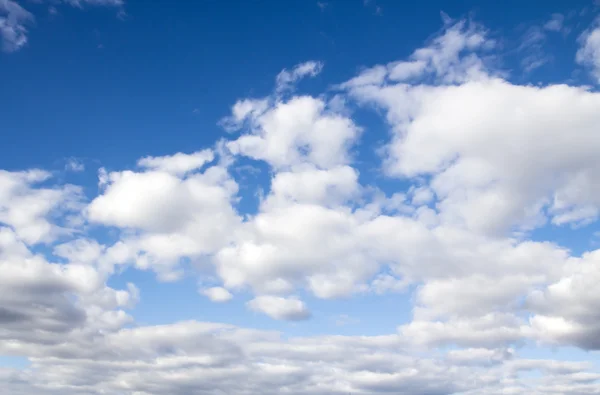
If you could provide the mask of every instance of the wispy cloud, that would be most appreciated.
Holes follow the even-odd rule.
[[[33,15],[18,4],[11,0],[0,0],[0,38],[2,41],[2,50],[6,52],[13,52],[18,50],[27,44],[27,30],[26,26],[31,24],[35,21]]]
[[[4,52],[14,52],[19,50],[25,46],[28,42],[28,27],[34,25],[35,19],[34,15],[13,0],[0,0],[0,33],[1,47]],[[61,0],[63,1],[50,2],[50,6],[48,12],[53,15],[58,13],[57,5],[64,4],[75,7],[82,8],[86,6],[113,7],[117,9],[120,16],[124,11],[123,9],[125,2],[124,0]],[[39,0],[43,2],[46,0]]]

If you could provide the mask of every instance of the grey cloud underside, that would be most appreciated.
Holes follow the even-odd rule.
[[[4,371],[4,383],[16,393],[85,393],[204,394],[234,393],[344,394],[350,393],[373,394],[387,393],[421,395],[463,393],[491,394],[509,388],[535,394],[560,392],[560,382],[570,385],[590,385],[594,380],[593,373],[585,373],[588,365],[567,362],[511,360],[511,353],[497,353],[501,358],[491,365],[484,364],[487,356],[478,355],[475,349],[471,354],[475,357],[473,365],[457,362],[441,355],[417,358],[409,356],[404,350],[403,340],[397,335],[373,337],[346,337],[342,336],[282,339],[278,333],[247,330],[230,326],[189,321],[166,326],[125,329],[105,337],[70,345],[58,352],[56,347],[41,348],[43,354],[33,359],[33,372]],[[518,373],[537,368],[546,375],[539,391],[518,380]],[[52,377],[52,386],[47,382]]]
[[[52,184],[51,173],[43,171],[0,172],[0,355],[27,357],[32,365],[24,369],[0,369],[0,386],[10,394],[300,394],[400,394],[413,395],[562,394],[571,395],[600,393],[600,375],[594,365],[556,355],[556,360],[527,359],[522,346],[577,347],[593,353],[599,349],[600,251],[589,251],[579,256],[556,243],[528,240],[529,231],[546,226],[583,226],[597,220],[600,206],[600,140],[595,132],[600,121],[600,94],[592,89],[563,85],[537,87],[512,84],[482,58],[496,46],[483,26],[459,21],[404,61],[378,65],[337,86],[336,99],[294,94],[294,82],[318,73],[323,65],[311,61],[280,73],[271,96],[238,101],[222,124],[240,135],[199,152],[140,158],[135,169],[99,171],[99,194],[87,202],[78,186]],[[323,300],[369,294],[412,293],[412,314],[408,322],[398,322],[397,332],[384,336],[294,337],[222,324],[191,321],[141,327],[128,312],[141,298],[134,283],[119,290],[106,285],[113,274],[127,267],[154,271],[160,281],[176,281],[186,274],[182,261],[191,261],[202,273],[198,296],[220,303],[235,303],[239,292],[253,295],[245,307],[272,319],[297,321],[311,318],[310,307],[298,295],[307,294]],[[391,137],[382,151],[383,176],[411,181],[411,188],[391,194],[362,184],[351,153],[367,130],[355,123],[345,101],[374,107],[385,117]],[[255,215],[245,216],[235,208],[243,185],[234,176],[239,157],[265,162],[271,170],[271,188],[262,195]],[[119,240],[105,244],[86,233],[89,226],[112,228]],[[595,37],[590,33],[580,40],[586,54]]]

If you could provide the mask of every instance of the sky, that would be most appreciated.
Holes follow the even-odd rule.
[[[600,394],[600,11],[600,3],[591,0],[529,2],[497,1],[290,0],[280,1],[0,0],[0,389],[14,395],[219,395],[223,394],[576,395]]]

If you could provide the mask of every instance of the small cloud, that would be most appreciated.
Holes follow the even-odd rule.
[[[287,298],[275,296],[268,296],[259,296],[248,302],[247,305],[251,310],[265,314],[277,320],[300,321],[309,319],[311,315],[304,302],[294,297]]]
[[[563,29],[564,19],[565,19],[563,15],[559,13],[554,13],[556,14],[553,14],[550,20],[544,25],[544,29],[550,31],[559,32]]]
[[[307,61],[296,66],[290,71],[286,69],[282,70],[276,77],[276,85],[277,83],[276,91],[280,93],[289,90],[291,90],[296,82],[305,77],[313,77],[319,74],[323,67],[323,63],[315,61]]]
[[[73,172],[81,172],[85,170],[85,165],[79,160],[75,158],[69,158],[65,166],[65,170]]]
[[[324,1],[317,1],[317,6],[321,9],[319,10],[324,11],[329,5],[330,4]]]
[[[222,287],[213,287],[201,290],[200,293],[206,296],[212,301],[216,303],[222,303],[230,301],[234,296],[226,289]]]

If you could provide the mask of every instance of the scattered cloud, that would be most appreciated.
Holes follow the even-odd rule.
[[[323,66],[314,60],[283,71],[275,79],[273,92],[265,97],[238,99],[220,125],[236,134],[196,152],[139,158],[134,169],[98,170],[98,194],[87,201],[81,187],[62,183],[45,170],[0,171],[0,288],[0,354],[30,358],[29,369],[0,369],[0,381],[4,390],[17,394],[164,394],[210,393],[377,394],[579,394],[600,392],[600,375],[592,364],[564,360],[528,359],[522,345],[577,347],[584,350],[600,350],[600,295],[595,286],[600,280],[600,252],[594,249],[578,255],[556,242],[532,240],[528,232],[552,225],[564,230],[597,220],[600,207],[600,139],[596,132],[600,119],[600,92],[569,84],[517,85],[485,59],[497,46],[483,25],[446,18],[443,31],[405,59],[373,66],[319,96],[295,93],[294,86],[302,78],[318,74]],[[159,325],[137,324],[131,310],[143,296],[134,283],[115,289],[108,285],[112,275],[124,267],[154,271],[160,281],[177,281],[188,268],[183,262],[197,263],[212,281],[198,292],[216,304],[232,301],[238,292],[250,296],[246,308],[279,321],[300,321],[312,318],[305,301],[404,292],[412,304],[411,316],[392,333],[380,336],[294,336],[218,323],[188,321]],[[350,102],[382,117],[389,136],[381,153],[382,177],[391,182],[401,180],[406,189],[389,191],[362,180],[353,152],[368,131],[345,106]],[[241,212],[239,169],[258,163],[268,168],[268,186],[253,213]],[[595,27],[581,35],[577,61],[594,68]],[[528,31],[527,49],[542,41],[543,29]],[[88,226],[113,232],[111,238],[94,237]],[[76,4],[117,5],[121,2],[83,1]],[[337,316],[338,325],[354,322],[349,316]],[[4,1],[5,14],[21,12]]]

